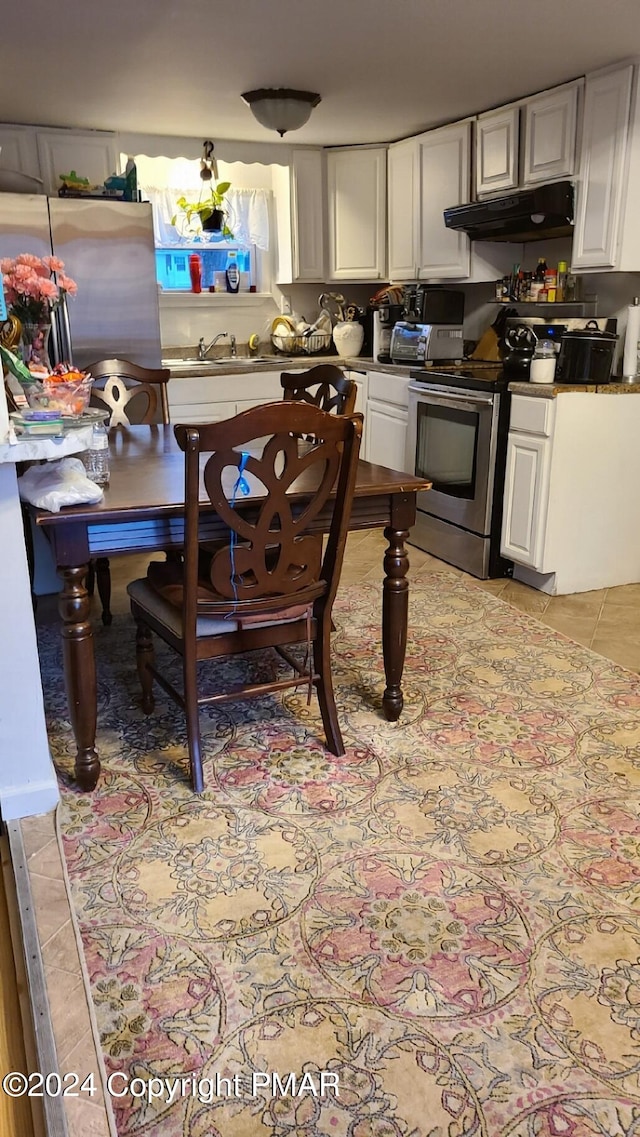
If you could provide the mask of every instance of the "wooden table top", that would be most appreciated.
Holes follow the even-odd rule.
[[[109,432],[111,476],[102,501],[94,505],[69,506],[56,513],[35,509],[33,513],[36,523],[45,526],[67,525],[70,520],[88,522],[125,521],[134,513],[136,517],[178,514],[184,509],[184,456],[175,439],[172,425],[141,426],[116,427]],[[383,494],[414,493],[431,488],[431,481],[360,460],[358,465],[355,497],[374,497]],[[305,496],[314,486],[301,478],[293,495]],[[207,503],[208,499],[202,487],[202,503]],[[250,501],[253,494],[244,500]]]

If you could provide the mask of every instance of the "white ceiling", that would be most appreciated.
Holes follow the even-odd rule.
[[[394,140],[552,86],[596,68],[640,54],[640,0],[424,0],[203,0],[24,0],[4,6],[0,36],[0,117],[2,121],[277,143],[278,136],[257,124],[240,93],[259,86],[286,86],[320,92],[322,99],[305,128],[285,136],[285,143],[340,144]]]

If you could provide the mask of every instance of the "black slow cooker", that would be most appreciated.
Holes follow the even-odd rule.
[[[562,338],[556,367],[555,382],[566,384],[605,384],[610,381],[618,335],[614,333],[600,330],[595,320],[590,320],[583,329],[566,332]]]

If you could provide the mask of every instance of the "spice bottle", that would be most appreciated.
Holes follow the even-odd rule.
[[[563,302],[566,298],[567,263],[567,262],[559,260],[557,270],[556,297],[556,302]]]
[[[544,283],[546,294],[546,298],[548,302],[556,302],[557,282],[557,270],[547,268],[545,275],[545,279]]]

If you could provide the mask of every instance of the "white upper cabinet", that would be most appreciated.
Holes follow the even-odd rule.
[[[35,132],[33,128],[20,126],[6,125],[0,125],[0,170],[5,170],[40,178],[40,167]]]
[[[576,165],[576,139],[578,115],[578,99],[584,82],[580,80],[527,99],[523,104],[523,140],[521,185],[527,186],[574,177]]]
[[[472,120],[465,121],[431,131],[389,147],[388,169],[389,217],[389,279],[394,281],[411,280],[456,280],[472,282],[492,281],[509,271],[514,256],[508,246],[494,243],[470,242],[466,234],[445,228],[443,213],[445,208],[467,202],[470,196],[470,153]]]
[[[476,124],[476,192],[479,197],[515,188],[518,184],[518,159],[520,107],[515,105],[479,115]]]
[[[291,164],[285,168],[274,164],[272,175],[277,217],[277,261],[276,278],[280,283],[313,282],[325,282],[324,175],[324,155],[321,149],[297,149],[292,152]]]
[[[390,145],[388,153],[387,175],[388,183],[388,234],[389,242],[388,267],[390,280],[415,280],[419,274],[417,266],[420,219],[420,172],[418,166],[418,141],[414,137],[405,141]]]
[[[327,151],[328,216],[329,220],[329,280],[374,281],[386,278],[386,147],[364,147]]]
[[[466,120],[419,135],[417,141],[418,148],[417,159],[420,182],[420,211],[421,219],[418,250],[418,277],[428,279],[458,279],[470,276],[470,243],[467,234],[446,228],[443,213],[445,208],[465,203],[470,199],[470,172],[471,120]]]
[[[69,173],[74,170],[78,176],[88,178],[90,183],[100,185],[112,174],[117,171],[119,157],[115,133],[99,131],[79,131],[63,129],[37,129],[36,136],[41,172],[45,192],[52,196],[56,196],[61,185],[60,175]]]
[[[630,150],[629,144],[635,134],[628,129],[634,79],[634,68],[630,65],[622,68],[600,72],[586,78],[580,173],[577,186],[577,203],[571,269],[618,269],[640,270],[640,250],[638,246],[637,191],[639,184],[640,142]],[[632,213],[626,220],[623,209],[625,201],[632,203]],[[627,236],[626,248],[622,240]]]
[[[292,215],[295,221],[292,236],[293,247],[294,281],[324,282],[325,276],[324,185],[324,157],[322,151],[308,150],[293,151],[292,164]]]

